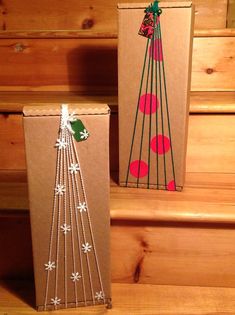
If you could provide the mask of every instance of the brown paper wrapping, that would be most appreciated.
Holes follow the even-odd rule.
[[[80,245],[84,242],[82,231],[81,219],[77,211],[78,225],[76,226],[75,210],[72,211],[72,225],[67,198],[66,214],[67,222],[73,231],[74,247],[74,252],[72,252],[72,234],[70,230],[65,236],[62,230],[56,228],[62,226],[64,222],[64,211],[61,207],[60,218],[56,210],[54,232],[52,239],[52,260],[56,262],[56,246],[59,234],[58,257],[58,265],[49,272],[47,299],[45,300],[48,273],[44,264],[48,263],[49,247],[51,236],[53,206],[56,172],[56,163],[57,151],[55,144],[58,137],[60,122],[60,106],[28,106],[24,108],[24,124],[29,191],[31,224],[36,294],[36,304],[38,310],[46,310],[106,303],[110,305],[111,301],[110,280],[110,244],[109,189],[109,108],[105,105],[98,104],[92,105],[87,105],[68,105],[69,113],[74,112],[76,118],[81,119],[90,135],[87,140],[75,143],[76,148],[80,161],[84,182],[93,234],[105,299],[98,302],[92,295],[91,284],[92,282],[93,295],[101,291],[99,278],[93,247],[91,252],[87,254],[79,252],[78,229],[80,237]],[[87,212],[82,212],[86,241],[92,244],[91,235]],[[81,261],[83,266],[83,277],[74,283],[70,277],[73,271],[81,273]],[[60,304],[55,306],[50,301],[56,297],[60,300]],[[88,257],[90,268],[90,278],[86,257]],[[56,270],[58,275],[56,280]]]
[[[137,34],[145,14],[144,9],[150,4],[119,4],[119,46],[118,50],[119,98],[119,156],[120,164],[119,175],[120,185],[124,186],[149,188],[168,189],[168,184],[173,180],[172,163],[174,165],[176,190],[182,190],[184,184],[188,121],[190,81],[192,49],[192,37],[194,14],[194,10],[191,2],[165,2],[160,4],[162,11],[160,18],[161,24],[163,53],[165,70],[171,134],[171,140],[173,155],[173,163],[171,157],[171,150],[165,153],[165,168],[164,165],[164,155],[158,154],[158,162],[156,161],[156,153],[151,152],[150,156],[149,179],[149,185],[147,185],[147,175],[139,179],[137,186],[137,178],[131,174],[128,170],[130,151],[133,133],[141,77],[144,60],[147,38]],[[131,162],[139,159],[140,144],[143,113],[139,112],[137,121],[136,131]],[[149,115],[146,115],[143,142],[142,160],[148,164],[148,156],[149,140],[148,136],[149,124]],[[168,125],[166,109],[163,102],[163,119],[161,118],[160,109],[158,109],[159,129],[163,120],[164,126]],[[152,119],[152,126],[151,130],[152,136],[156,134],[156,120]],[[168,136],[168,130],[165,126],[165,134],[158,130],[158,134],[163,134]],[[158,186],[157,183],[157,163],[158,163]],[[159,81],[157,93],[159,98]],[[144,79],[146,83],[146,74]],[[127,182],[127,173],[129,173]]]

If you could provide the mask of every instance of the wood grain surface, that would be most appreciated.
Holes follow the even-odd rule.
[[[81,0],[79,1],[71,0],[59,3],[55,0],[43,0],[39,2],[26,0],[19,1],[15,0],[3,0],[0,6],[1,13],[0,18],[0,29],[5,30],[26,30],[30,29],[35,30],[41,29],[44,30],[57,30],[61,29],[84,30],[117,32],[117,2],[126,2],[113,0],[108,1],[100,0],[93,1],[89,0]],[[196,7],[196,28],[222,28],[226,26],[227,6],[227,0],[193,0]],[[144,2],[140,0],[131,0],[128,2]]]
[[[82,95],[76,92],[26,92],[0,92],[0,113],[21,113],[24,106],[29,104],[40,105],[68,103],[102,103],[107,104],[111,109],[112,113],[116,113],[118,110],[118,99],[117,95]],[[190,99],[190,113],[235,113],[235,91],[225,92],[219,92],[198,91],[194,92],[191,92]]]
[[[227,23],[227,27],[234,28],[235,26],[235,1],[233,0],[229,0],[228,7]]]
[[[126,189],[117,186],[115,180],[111,180],[111,189],[110,210],[112,224],[111,231],[112,280],[116,282],[168,284],[235,287],[235,247],[234,243],[235,207],[234,197],[235,191],[235,174],[203,173],[187,173],[185,190],[179,193],[138,189]],[[4,259],[0,259],[0,276],[5,278],[32,277],[32,259],[27,190],[27,184],[19,173],[19,182],[2,182],[0,186],[0,225],[1,230],[0,241],[0,247],[4,253]],[[115,178],[114,173],[111,178]]]
[[[235,131],[233,127],[235,122],[235,115],[191,115],[189,121],[189,131],[187,157],[187,172],[231,173],[235,173],[235,165],[234,161],[235,151]],[[22,120],[21,114],[0,114],[0,145],[1,149],[0,158],[0,169],[7,170],[21,170],[26,169]],[[114,171],[118,169],[118,135],[117,114],[115,111],[111,116],[110,145],[110,154],[111,170]]]
[[[117,315],[208,315],[233,315],[235,312],[235,289],[209,287],[209,288],[194,287],[172,286],[129,284],[112,284],[113,300],[113,310],[107,310],[102,306],[77,309],[70,309],[58,311],[55,314],[76,314],[87,315],[91,314],[102,315],[106,314]],[[1,314],[18,315],[29,315],[36,314],[34,307],[34,290],[32,282],[19,281],[15,282],[8,281],[6,282],[1,282],[0,291],[0,310]],[[44,312],[45,315],[51,314],[51,312]]]
[[[84,94],[101,94],[106,95],[112,93],[117,93],[117,39],[91,39],[61,38],[19,39],[0,39],[0,52],[1,56],[0,63],[0,91],[77,91]],[[234,77],[235,69],[235,60],[233,53],[235,46],[235,36],[207,36],[204,35],[194,38],[191,91],[235,91]]]

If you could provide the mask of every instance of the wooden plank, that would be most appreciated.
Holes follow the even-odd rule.
[[[27,176],[26,169],[18,170],[6,170],[1,169],[0,172],[0,182],[3,183],[3,182],[6,183],[26,183],[27,181]],[[2,202],[2,199],[1,200]]]
[[[192,68],[192,79],[191,90],[194,91],[225,91],[235,90],[235,82],[234,78],[235,68],[235,59],[233,54],[235,47],[235,37],[203,37],[201,38],[195,38],[194,41],[193,57]]]
[[[96,314],[100,314],[122,315],[126,314],[145,315],[151,315],[155,314],[160,315],[204,315],[208,314],[215,315],[233,315],[235,311],[235,290],[227,288],[212,288],[190,287],[145,285],[121,284],[112,284],[113,302],[113,308],[107,312],[103,306],[93,307],[79,308],[79,314],[83,315]],[[0,285],[0,311],[2,314],[21,315],[30,315],[35,314],[34,303],[34,288],[32,282],[20,281],[2,281]],[[55,314],[77,314],[78,309],[58,310]],[[44,314],[49,314],[49,312],[44,312]]]
[[[15,30],[11,31],[0,31],[0,39],[7,39],[11,38],[16,39],[26,39],[30,38],[35,39],[43,39],[41,38],[48,39],[69,39],[67,38],[74,39],[108,39],[117,38],[118,36],[117,32],[98,32],[87,30],[49,30],[51,31],[45,30],[20,30],[18,31]]]
[[[25,153],[24,142],[23,130],[22,121],[22,115],[16,115],[0,114],[0,146],[1,150],[0,159],[0,169],[15,169],[17,170],[26,169]]]
[[[0,29],[5,31],[14,30],[91,30],[95,32],[117,32],[117,3],[122,1],[110,0],[109,2],[102,0],[98,0],[95,2],[84,0],[77,1],[73,0],[58,3],[56,0],[43,0],[39,3],[34,1],[24,0],[19,2],[16,0],[6,0],[0,4],[1,13],[0,18]],[[196,7],[196,20],[195,22],[196,28],[222,28],[226,27],[227,4],[227,0],[193,0]],[[140,0],[131,0],[128,2],[144,2]]]
[[[187,172],[226,173],[235,173],[235,165],[234,161],[235,151],[235,129],[233,128],[235,120],[235,115],[191,115],[189,123],[189,131],[187,157]],[[10,114],[12,115],[0,114],[0,146],[2,150],[0,156],[0,165],[1,169],[11,170],[14,169],[19,170],[26,169],[25,160],[24,143],[22,123],[22,119],[20,114]],[[117,113],[113,113],[111,116],[110,142],[111,170],[114,171],[118,169],[118,138]]]
[[[0,77],[0,91],[79,91],[85,94],[115,94],[117,90],[117,39],[61,39],[1,39],[0,44],[0,55],[1,53],[0,66],[1,70]],[[193,63],[192,68],[192,85],[191,87],[193,91],[235,91],[235,82],[233,79],[235,71],[235,59],[232,53],[235,48],[235,36],[233,37],[198,37],[194,39]]]
[[[187,154],[187,172],[200,172],[223,173],[235,173],[235,165],[234,161],[235,153],[235,130],[234,126],[235,120],[235,115],[191,115],[189,123],[189,130]]]
[[[235,185],[235,174],[186,173],[186,183],[183,192],[179,193],[174,193],[162,191],[136,189],[132,188],[128,189],[117,186],[117,182],[111,181],[111,194],[110,207],[111,217],[113,221],[138,221],[161,222],[183,222],[224,224],[222,223],[235,224],[235,205],[234,201]],[[5,172],[1,172],[0,181],[0,212],[2,216],[13,211],[20,213],[25,213],[29,208],[27,188],[26,177],[22,178],[22,174],[18,174],[18,180],[16,177],[14,182],[7,181],[3,182],[5,176]]]
[[[235,233],[233,228],[224,227],[220,228],[212,225],[204,226],[183,224],[185,225],[151,224],[145,224],[142,222],[139,226],[132,224],[123,223],[123,226],[120,222],[112,226],[112,261],[114,262],[112,268],[112,278],[114,282],[127,282],[161,284],[212,286],[218,286],[235,287],[235,272],[233,267],[235,262],[235,246],[233,240]]]
[[[234,225],[198,224],[181,223],[177,224],[158,222],[160,223],[142,221],[138,225],[138,222],[113,221],[111,228],[111,243],[112,277],[112,282],[175,285],[204,286],[235,287],[235,272],[234,268],[235,258],[235,246],[234,241],[235,234]],[[4,258],[0,260],[0,274],[1,278],[32,278],[32,258],[30,232],[30,225],[28,217],[2,217],[0,222],[1,230],[1,235],[0,240],[1,250],[5,253]]]
[[[227,1],[221,1],[217,3],[216,2],[216,1],[211,0],[207,1],[203,0],[198,0],[200,1],[193,1],[193,4],[194,2],[196,8],[195,13],[195,28],[200,29],[226,28],[227,5]]]
[[[118,99],[117,95],[82,95],[76,92],[66,91],[56,92],[33,92],[28,91],[24,92],[0,92],[0,113],[22,113],[23,107],[30,104],[30,105],[34,104],[35,106],[40,105],[38,106],[45,105],[54,104],[58,105],[64,103],[80,103],[85,104],[90,103],[92,104],[97,103],[101,103],[108,104],[112,111],[112,113],[117,112]]]
[[[130,282],[185,285],[218,286],[235,286],[235,245],[233,241],[235,234],[234,226],[235,222],[235,205],[234,201],[235,181],[235,174],[192,174],[187,174],[186,186],[183,192],[179,193],[138,189],[125,189],[112,182],[110,207],[112,222],[111,234],[112,270],[113,280],[119,282]],[[32,277],[32,268],[29,212],[24,211],[28,209],[27,189],[26,183],[8,183],[0,184],[0,226],[1,230],[0,247],[6,255],[0,262],[0,277],[17,277],[21,275],[25,277]],[[16,256],[20,263],[16,265],[12,255]],[[121,256],[122,260],[117,258]]]
[[[9,31],[0,31],[0,39],[30,39],[28,38],[37,39],[47,38],[54,39],[59,38],[64,39],[68,38],[73,39],[113,39],[118,37],[118,32],[97,32],[89,30],[33,30],[28,30],[22,31],[24,30],[15,31],[17,30]],[[235,30],[232,28],[227,28],[211,29],[205,28],[207,29],[194,29],[194,37],[230,37],[235,36]]]
[[[235,192],[235,174],[233,177],[234,183],[227,188],[212,188],[209,184],[201,188],[197,187],[190,188],[187,183],[182,193],[174,194],[168,192],[149,190],[139,190],[133,189],[127,190],[126,188],[116,187],[112,187],[111,192],[111,200],[110,202],[111,216],[113,220],[120,220],[125,222],[134,220],[141,222],[145,221],[152,222],[173,222],[220,223],[235,223],[235,214],[234,216],[235,206],[234,198]],[[204,176],[208,176],[208,174],[204,174]]]
[[[222,223],[235,224],[235,205],[234,201],[235,185],[235,174],[186,173],[186,182],[184,190],[180,193],[174,193],[163,191],[136,189],[132,188],[128,189],[117,186],[117,182],[111,181],[111,194],[110,207],[111,217],[113,221],[121,220],[126,221],[173,222],[213,223],[224,224]],[[5,176],[5,172],[0,172],[0,207],[2,216],[10,211],[23,212],[29,209],[26,177],[22,178],[22,174],[18,174],[18,180],[16,177],[14,182],[7,181],[3,182]]]
[[[220,315],[233,315],[235,311],[235,290],[227,288],[212,288],[165,286],[122,284],[112,284],[113,302],[113,308],[107,312],[102,305],[94,308],[94,307],[79,308],[79,314],[83,315],[96,314],[127,315],[125,314],[146,315],[151,315],[155,314],[160,315],[203,315],[207,314]],[[0,288],[0,310],[1,314],[20,315],[30,315],[35,314],[34,303],[34,288],[32,282],[22,281],[1,281]],[[77,314],[78,309],[67,309],[65,314]],[[56,311],[56,314],[64,314],[66,311]],[[50,314],[48,311],[43,314]]]
[[[235,113],[235,92],[191,92],[190,103],[190,112],[193,113]],[[0,107],[1,109],[1,104]]]
[[[1,229],[0,242],[0,247],[3,252],[2,258],[0,264],[0,278],[21,279],[29,278],[33,278],[33,267],[32,250],[32,246],[29,216],[21,216],[16,214],[12,217],[1,217],[0,224]]]
[[[107,39],[95,39],[91,40],[87,39],[78,40],[74,39],[40,39],[42,40],[33,39],[23,40],[5,39],[0,41],[0,55],[1,53],[0,66],[1,70],[0,77],[0,90],[37,90],[47,90],[51,91],[58,90],[77,91],[81,90],[87,94],[95,94],[100,93],[104,94],[109,91],[116,91],[117,81],[117,40]]]
[[[81,95],[75,92],[65,92],[0,92],[0,113],[21,113],[24,105],[30,104],[39,105],[69,103],[106,103],[111,109],[112,113],[116,113],[118,110],[118,99],[117,95]],[[190,101],[190,113],[235,113],[235,92],[191,92]]]
[[[198,29],[194,31],[194,37],[234,37],[235,35],[235,29],[231,28],[226,28],[222,29]]]
[[[235,0],[229,0],[228,9],[227,23],[227,27],[234,28],[235,26]]]

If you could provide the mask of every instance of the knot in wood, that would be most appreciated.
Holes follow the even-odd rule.
[[[211,68],[209,68],[206,70],[207,74],[211,74],[215,71]]]
[[[83,19],[82,25],[82,29],[88,29],[92,28],[94,24],[94,20],[92,19],[88,19],[88,18],[84,20]]]
[[[22,52],[25,48],[25,46],[21,43],[16,43],[14,47],[15,52]]]

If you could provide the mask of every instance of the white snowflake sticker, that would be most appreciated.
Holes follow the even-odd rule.
[[[81,138],[81,139],[85,139],[85,140],[89,137],[89,133],[85,128],[84,130],[80,132]]]
[[[82,202],[79,202],[79,206],[77,208],[80,212],[84,212],[82,211],[86,212],[87,210],[87,206],[85,202],[81,203]]]
[[[66,224],[65,222],[61,227],[62,232],[65,234],[66,234],[71,231],[71,226]]]
[[[48,261],[48,263],[43,265],[45,266],[45,270],[53,271],[51,270],[55,269],[55,262]]]
[[[74,272],[74,274],[73,272],[70,278],[73,282],[78,281],[80,280],[81,276],[78,272]]]
[[[60,304],[61,299],[60,299],[57,297],[53,298],[51,298],[51,304],[55,305],[55,306]]]
[[[98,302],[99,301],[104,300],[104,293],[101,291],[97,292],[96,291],[95,298]]]
[[[55,146],[56,147],[60,150],[63,149],[65,149],[67,145],[67,144],[64,138],[60,139],[57,139]]]
[[[65,186],[63,185],[58,184],[55,189],[56,196],[57,195],[63,195],[66,190],[65,191]]]
[[[87,253],[91,251],[92,246],[87,242],[84,244],[82,244],[82,251],[85,253]]]
[[[77,174],[77,173],[80,169],[79,165],[76,163],[77,164],[73,163],[72,163],[69,168],[69,172],[72,174]]]

